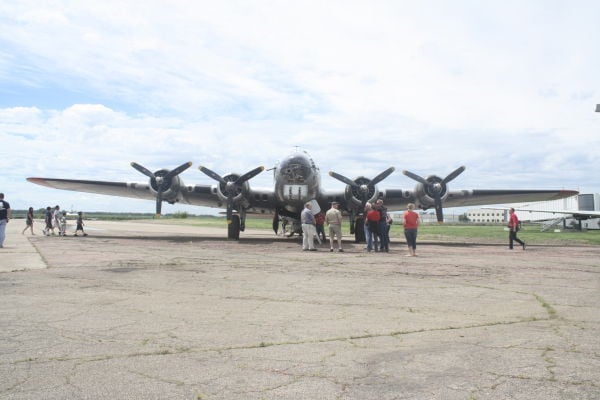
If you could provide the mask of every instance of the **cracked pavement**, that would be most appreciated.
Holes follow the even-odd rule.
[[[225,231],[153,224],[89,221],[90,236],[83,238],[29,237],[48,268],[0,273],[0,399],[464,399],[600,399],[600,248],[591,246],[554,247],[530,245],[526,251],[508,251],[505,245],[420,243],[417,258],[406,257],[403,243],[393,242],[390,253],[363,253],[361,245],[345,242],[346,253],[301,252],[298,241],[274,237],[269,232],[246,232],[239,243],[222,239]]]

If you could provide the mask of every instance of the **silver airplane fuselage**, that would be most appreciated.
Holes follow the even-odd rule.
[[[283,205],[283,209],[292,214],[299,214],[303,208],[305,203],[314,199],[318,198],[320,187],[320,172],[313,160],[306,152],[298,150],[284,158],[274,170],[275,196],[278,203]]]

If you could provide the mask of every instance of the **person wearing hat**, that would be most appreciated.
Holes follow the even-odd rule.
[[[329,228],[330,252],[334,252],[334,235],[337,239],[338,245],[338,251],[343,253],[342,242],[342,230],[341,226],[342,222],[342,214],[339,210],[339,202],[332,202],[331,207],[326,213],[325,217],[325,221]]]

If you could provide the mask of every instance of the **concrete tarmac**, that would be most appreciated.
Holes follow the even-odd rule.
[[[404,243],[392,243],[390,253],[365,253],[362,245],[344,241],[345,253],[331,252],[326,244],[316,252],[301,252],[298,239],[285,239],[264,231],[244,232],[239,242],[224,240],[225,230],[140,222],[87,222],[88,237],[49,237],[20,235],[25,223],[10,221],[5,246],[0,253],[0,399],[528,399],[600,399],[600,248],[596,246],[528,246],[527,250],[507,250],[505,244],[449,243],[419,243],[418,257],[405,257]]]

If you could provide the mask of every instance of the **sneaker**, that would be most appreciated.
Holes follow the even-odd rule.
[[[333,252],[335,250],[332,248],[330,248],[330,252]]]
[[[338,252],[344,252],[344,250],[340,248],[339,250],[338,248]]]
[[[310,251],[317,251],[317,249],[315,248],[311,249],[308,250]]]

